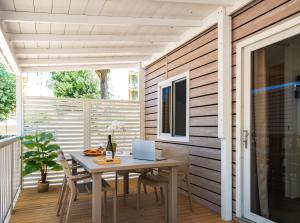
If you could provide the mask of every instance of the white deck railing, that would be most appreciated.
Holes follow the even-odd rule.
[[[0,141],[0,223],[8,222],[13,208],[18,195],[21,184],[22,177],[21,176],[21,162],[20,158],[21,152],[21,145],[19,137],[12,137],[14,138],[5,139]]]
[[[24,97],[24,134],[34,133],[36,130],[41,131],[49,131],[55,134],[56,141],[66,153],[69,151],[81,151],[85,148],[96,147],[101,144],[105,146],[107,142],[107,136],[109,133],[107,128],[115,119],[124,124],[126,132],[116,132],[115,136],[117,144],[117,151],[127,153],[131,152],[132,140],[140,137],[140,105],[138,101],[95,100],[76,99],[47,97]],[[40,175],[38,172],[25,177],[24,176],[23,187],[35,187]],[[63,173],[58,171],[50,171],[48,175],[48,181],[53,185],[62,183]]]

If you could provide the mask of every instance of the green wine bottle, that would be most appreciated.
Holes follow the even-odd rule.
[[[106,151],[106,160],[108,161],[112,161],[114,157],[113,147],[111,139],[111,135],[108,135],[108,141]]]

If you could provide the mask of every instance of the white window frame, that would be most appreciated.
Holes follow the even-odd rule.
[[[160,140],[170,141],[181,142],[189,142],[189,90],[190,92],[189,85],[189,71],[185,72],[158,83],[158,90],[157,88],[158,96],[158,108],[157,112],[158,116],[157,121],[157,138]],[[172,123],[173,115],[171,114],[170,119],[170,133],[162,133],[162,125],[161,121],[162,115],[162,108],[161,104],[162,100],[161,101],[162,92],[162,88],[169,86],[173,87],[172,86],[172,83],[176,81],[185,78],[186,80],[186,136],[172,136],[172,130],[173,132]],[[173,112],[173,88],[172,90],[171,98],[171,102],[172,114]]]

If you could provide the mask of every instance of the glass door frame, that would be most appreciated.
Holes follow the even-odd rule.
[[[251,131],[251,92],[252,52],[256,50],[288,38],[298,34],[300,34],[300,16],[299,16],[265,31],[254,36],[237,44],[237,65],[236,70],[237,74],[236,81],[237,88],[236,95],[236,160],[236,216],[240,218],[245,218],[255,222],[264,223],[274,222],[251,212],[250,207],[251,196],[250,189],[250,168],[251,134],[249,134]]]

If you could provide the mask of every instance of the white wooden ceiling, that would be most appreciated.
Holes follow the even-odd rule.
[[[164,51],[167,44],[179,42],[183,34],[202,25],[201,21],[220,6],[228,6],[233,4],[233,0],[0,0],[0,17],[6,37],[10,44],[18,65],[22,71],[62,70],[83,67],[93,67],[120,64],[131,64],[143,61],[149,61],[156,53]]]

